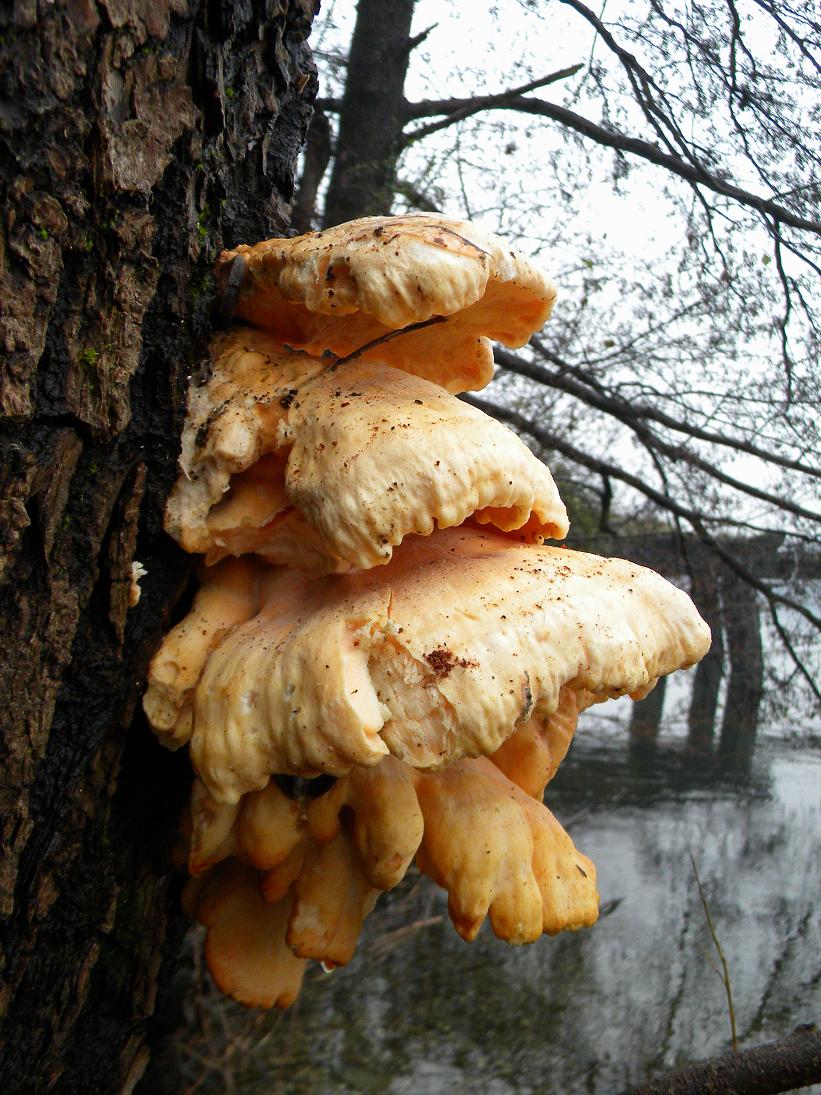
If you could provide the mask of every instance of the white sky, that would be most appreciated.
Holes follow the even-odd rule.
[[[642,285],[649,285],[661,271],[674,268],[688,247],[682,208],[693,199],[687,186],[671,180],[667,172],[629,157],[630,173],[613,188],[614,153],[588,143],[569,153],[561,130],[550,120],[508,111],[487,113],[477,138],[466,126],[462,156],[471,166],[459,177],[452,148],[458,132],[455,126],[416,145],[406,155],[404,171],[417,180],[430,164],[430,185],[451,193],[443,208],[463,216],[466,195],[471,218],[514,240],[525,253],[536,255],[559,285],[559,301],[550,327],[573,315],[573,304],[595,280],[595,299],[577,349],[582,354],[607,342],[611,329],[642,305]],[[574,11],[557,2],[514,0],[479,3],[469,0],[416,0],[413,33],[437,25],[413,54],[405,92],[410,100],[457,97],[498,92],[579,62],[588,66],[592,56],[610,62],[609,52]],[[333,0],[324,6],[312,44],[320,51],[346,48],[353,30],[356,0]],[[565,105],[598,123],[603,122],[601,100],[590,96],[582,73],[532,94]],[[776,346],[764,322],[758,335],[743,346],[743,381],[757,374],[764,381],[780,367],[772,361]],[[752,268],[768,260],[769,242],[763,229],[753,227],[732,242],[732,260]],[[628,133],[647,137],[647,127],[636,105],[626,96],[620,106],[619,125]],[[752,458],[737,457],[729,470],[739,477],[763,483],[768,471]],[[774,268],[758,268],[757,275],[766,281],[774,319],[781,302]],[[747,499],[744,514],[766,520],[768,509]],[[698,273],[692,270],[677,291],[696,294]],[[624,0],[610,0],[605,13],[610,19]],[[549,166],[552,151],[563,150],[555,171]],[[670,382],[654,376],[653,381],[661,391]],[[567,199],[562,195],[562,170],[566,173]],[[319,95],[339,90],[325,85]],[[631,452],[629,460],[642,459],[641,454]],[[629,299],[620,299],[626,283]],[[693,342],[702,334],[696,326]],[[335,29],[321,30],[328,21]],[[795,266],[787,257],[788,273]]]

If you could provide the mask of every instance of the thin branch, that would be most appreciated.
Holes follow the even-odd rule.
[[[753,2],[769,15],[776,23],[783,32],[800,51],[809,62],[821,73],[821,64],[810,52],[801,36],[795,33],[788,23],[780,17],[777,8],[773,5],[763,3],[762,0],[753,0]]]
[[[792,301],[790,281],[784,268],[781,247],[781,234],[778,223],[774,221],[772,225],[772,232],[774,239],[774,252],[777,270],[782,287],[785,307],[784,313],[779,319],[779,329],[786,383],[787,387],[787,403],[791,402],[793,385],[792,361],[789,353],[788,334],[788,327],[792,310]]]
[[[387,333],[362,345],[352,352],[342,357],[336,357],[330,353],[326,355],[333,358],[327,371],[334,372],[339,366],[356,359],[366,352],[375,347],[417,330],[441,323],[447,322],[448,316],[434,316],[430,318]]]
[[[569,77],[583,68],[583,64],[580,63],[554,72],[514,88],[501,92],[467,98],[440,100],[425,100],[406,103],[406,114],[409,121],[450,113],[454,110],[460,110],[478,103],[484,104],[477,109],[484,109],[496,102],[504,102],[514,96],[519,96]]]
[[[657,145],[643,139],[626,135],[617,130],[603,127],[564,107],[539,99],[515,95],[490,106],[484,105],[477,109],[506,109],[549,118],[597,143],[640,158],[664,168],[695,186],[701,186],[789,226],[821,235],[821,221],[804,218],[768,198],[755,194],[724,180],[696,161],[689,162],[676,153],[665,151]],[[410,105],[431,108],[431,113],[451,115],[442,125],[436,122],[436,129],[460,119],[454,116],[461,110],[476,113],[472,107],[478,100],[471,98],[442,100]],[[410,136],[415,140],[424,132],[420,130]],[[326,109],[330,109],[323,100]]]
[[[434,23],[416,35],[408,39],[408,43],[407,48],[409,53],[415,49],[427,39],[427,38],[439,25],[438,23]]]
[[[795,666],[807,682],[816,698],[821,702],[821,694],[812,677],[804,666],[803,662],[798,654],[790,637],[778,616],[777,607],[773,600],[768,600],[768,606],[772,620],[777,633]]]
[[[731,983],[728,964],[722,947],[719,940],[697,869],[695,859],[691,853],[690,859],[695,880],[710,935],[721,965],[721,970],[719,974],[725,987],[731,1030],[731,1047],[734,1053],[738,1051],[738,1042],[735,1010],[733,1002]]]
[[[751,442],[706,430],[675,418],[651,406],[636,403],[611,394],[580,368],[565,362],[542,346],[537,340],[531,340],[535,348],[560,368],[562,372],[554,373],[535,363],[531,363],[498,346],[494,348],[494,357],[498,364],[507,370],[526,377],[546,386],[563,391],[580,399],[588,405],[625,421],[627,416],[650,420],[696,439],[719,445],[754,456],[770,463],[811,476],[821,478],[821,468],[783,457],[776,453],[762,449]],[[575,381],[568,373],[580,379]]]
[[[499,93],[475,97],[468,100],[453,100],[461,105],[450,111],[433,110],[433,114],[447,113],[447,117],[442,120],[405,133],[402,142],[407,146],[455,123],[485,110],[501,107],[511,100],[537,89],[573,76],[583,68],[583,64],[576,64],[521,86]],[[408,120],[431,115],[417,112],[414,108],[421,108],[430,104],[422,103],[407,103]]]
[[[405,178],[396,178],[395,183],[395,192],[405,198],[415,208],[423,212],[437,212],[442,213],[438,203],[431,198],[411,181]]]
[[[801,615],[821,631],[821,618],[800,602],[776,592],[740,563],[735,553],[723,547],[705,528],[705,516],[657,490],[638,477],[607,461],[591,456],[517,412],[496,403],[481,399],[471,394],[460,396],[464,401],[532,436],[544,446],[557,452],[600,475],[607,475],[633,488],[672,515],[686,520],[697,532],[700,538],[730,569],[751,586],[763,594],[769,602],[778,602]],[[821,701],[821,692],[800,660],[796,666],[806,678],[817,698]]]

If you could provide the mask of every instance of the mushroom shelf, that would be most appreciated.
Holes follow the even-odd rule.
[[[213,339],[209,373],[190,388],[178,479],[166,507],[166,528],[186,550],[201,556],[200,587],[188,616],[167,635],[151,664],[144,706],[151,726],[169,749],[188,745],[196,775],[187,824],[189,880],[184,899],[187,912],[205,926],[207,963],[219,988],[249,1006],[285,1007],[297,997],[308,960],[335,967],[351,960],[363,921],[382,892],[397,886],[412,863],[447,891],[450,918],[463,939],[474,939],[486,917],[496,935],[514,944],[593,924],[599,912],[595,870],[541,801],[586,707],[621,695],[644,696],[660,676],[696,663],[709,647],[709,632],[686,595],[646,568],[544,544],[567,535],[567,515],[549,471],[510,430],[454,397],[460,391],[481,388],[492,376],[492,339],[519,347],[549,318],[556,290],[540,271],[497,238],[466,222],[427,215],[367,219],[289,240],[276,239],[222,254],[217,274],[241,324]],[[283,787],[317,789],[291,797]]]

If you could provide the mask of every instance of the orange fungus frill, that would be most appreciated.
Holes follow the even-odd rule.
[[[544,544],[567,534],[567,514],[549,471],[512,432],[453,395],[484,386],[492,375],[492,340],[519,347],[549,318],[556,290],[540,271],[496,237],[466,222],[427,214],[362,220],[290,240],[272,240],[222,255],[217,276],[235,288],[238,325],[213,339],[210,372],[190,389],[178,479],[166,506],[166,529],[187,550],[203,557],[192,611],[167,636],[151,663],[144,707],[157,736],[172,749],[188,744],[196,773],[187,826],[189,874],[184,906],[206,928],[206,959],[219,988],[250,1007],[286,1007],[296,998],[309,960],[335,967],[351,960],[363,922],[382,892],[397,886],[413,864],[447,892],[450,918],[462,937],[473,940],[486,918],[496,936],[515,944],[590,925],[599,914],[595,869],[541,801],[545,789],[568,750],[580,711],[614,696],[645,694],[660,676],[695,663],[709,648],[709,632],[686,595],[646,568]]]

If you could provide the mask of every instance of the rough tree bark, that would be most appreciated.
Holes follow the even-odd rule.
[[[175,467],[187,376],[198,365],[209,324],[212,264],[219,248],[284,232],[296,158],[317,88],[306,39],[314,0],[18,0],[0,15],[0,111],[2,215],[0,222],[0,403],[4,416],[0,473],[0,620],[5,650],[0,667],[2,859],[0,863],[0,1087],[5,1092],[131,1092],[146,1065],[148,1023],[180,932],[167,856],[185,787],[184,766],[154,746],[138,712],[145,665],[187,581],[188,564],[161,531],[161,509]],[[139,605],[128,609],[131,566],[136,558],[148,568]]]

